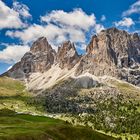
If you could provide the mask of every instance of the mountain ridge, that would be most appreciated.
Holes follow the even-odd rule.
[[[57,79],[63,77],[78,76],[82,74],[89,73],[96,76],[103,76],[105,75],[114,77],[118,79],[126,81],[135,85],[140,86],[140,38],[137,33],[131,34],[127,33],[126,31],[120,30],[116,28],[108,28],[110,29],[102,30],[98,35],[93,35],[91,40],[89,44],[86,48],[86,52],[84,55],[80,56],[77,51],[74,44],[69,41],[64,41],[60,47],[58,47],[57,53],[50,45],[45,37],[41,37],[36,41],[33,44],[29,52],[28,52],[22,57],[21,61],[15,64],[12,68],[2,75],[8,76],[17,79],[24,80],[26,79],[30,86],[30,82],[37,78],[32,75],[44,75],[47,84],[52,78],[55,85]],[[57,78],[53,77],[54,74]],[[50,76],[46,78],[46,75]]]

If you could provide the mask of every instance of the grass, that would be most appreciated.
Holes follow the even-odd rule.
[[[42,113],[38,110],[40,109],[41,111],[43,107],[42,106],[40,103],[36,104],[32,103],[32,104],[30,103],[34,97],[33,96],[33,95],[26,90],[25,87],[24,83],[17,80],[16,80],[9,78],[5,77],[1,77],[0,80],[0,109],[7,108],[11,110],[14,110],[18,112],[25,112],[25,113],[29,112],[34,113]]]
[[[10,79],[12,78],[3,77],[1,78],[0,79],[0,96],[11,96],[24,95],[26,93],[24,84],[21,82],[16,80]]]
[[[116,86],[118,90],[120,90],[121,93],[125,95],[130,96],[135,99],[140,100],[140,88],[137,88],[132,85],[128,83],[113,81],[112,80],[112,84]]]
[[[49,139],[56,140],[115,140],[115,138],[108,136],[105,135],[95,131],[89,128],[79,126],[75,126],[75,127],[63,121],[56,119],[45,117],[28,115],[26,114],[18,114],[13,111],[6,109],[2,109],[4,110],[0,110],[0,140],[45,140]]]

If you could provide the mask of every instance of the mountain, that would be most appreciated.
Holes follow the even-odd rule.
[[[76,72],[78,75],[85,72],[86,71],[97,76],[109,75],[117,78],[122,79],[136,85],[140,85],[140,38],[137,33],[133,34],[130,34],[125,31],[122,31],[115,28],[105,30],[101,31],[98,35],[93,36],[91,41],[87,48],[86,47],[87,54],[83,56],[78,67]]]
[[[19,112],[30,113],[48,114],[77,126],[82,125],[92,128],[93,130],[100,131],[106,134],[114,136],[120,139],[119,137],[130,139],[139,140],[140,132],[140,57],[140,38],[138,34],[130,34],[125,31],[119,30],[115,28],[111,28],[102,31],[98,34],[93,36],[86,48],[86,53],[82,55],[79,55],[73,43],[69,41],[64,42],[59,46],[57,51],[53,49],[44,36],[34,42],[29,52],[24,55],[21,60],[17,63],[9,70],[1,76],[7,76],[12,78],[1,77],[0,82],[2,92],[0,95],[1,100],[0,107],[1,109],[6,108]],[[23,90],[23,86],[19,85],[25,83],[26,89]]]
[[[119,30],[116,28],[110,28],[106,30],[102,30],[99,34],[93,36],[89,44],[86,49],[86,54],[82,55],[83,56],[78,55],[77,51],[73,43],[69,41],[64,42],[59,48],[57,52],[52,48],[45,37],[40,38],[34,42],[29,52],[28,52],[22,57],[21,61],[14,65],[10,70],[3,74],[17,79],[26,80],[28,84],[29,89],[34,89],[38,86],[37,90],[44,89],[55,84],[60,80],[64,78],[72,77],[76,77],[82,74],[88,73],[98,77],[99,76],[103,76],[105,75],[115,77],[118,79],[126,81],[135,85],[140,86],[140,36],[136,33],[130,34],[125,31]]]

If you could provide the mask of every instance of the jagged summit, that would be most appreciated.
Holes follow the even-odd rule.
[[[76,74],[79,75],[82,73],[86,73],[84,72],[87,71],[92,74],[98,76],[108,75],[122,79],[123,79],[134,84],[140,84],[140,75],[139,77],[140,72],[139,67],[140,69],[140,38],[137,33],[133,34],[130,34],[125,31],[119,30],[116,28],[112,28],[105,30],[101,31],[98,35],[94,35],[86,49],[87,53],[87,54],[82,57],[79,65],[77,69]]]
[[[34,73],[46,73],[57,66],[55,70],[60,69],[60,77],[64,76],[67,73],[71,73],[73,75],[77,76],[88,72],[89,73],[96,76],[102,76],[106,75],[115,77],[129,82],[136,85],[140,85],[140,36],[136,33],[132,34],[125,32],[127,31],[120,30],[116,28],[108,28],[110,29],[103,30],[98,34],[93,36],[89,44],[87,45],[86,52],[83,56],[79,56],[76,49],[74,44],[69,41],[63,42],[58,48],[57,52],[52,48],[45,37],[42,37],[35,41],[32,46],[30,52],[26,53],[21,60],[21,61],[14,66],[5,74],[14,78],[23,78],[29,77]],[[69,70],[66,73],[65,69]],[[51,74],[50,77],[54,77]]]
[[[32,53],[43,52],[48,52],[53,49],[52,48],[51,46],[48,42],[46,37],[41,37],[35,41],[32,46],[30,50]]]
[[[79,61],[80,57],[78,54],[76,49],[74,43],[69,42],[71,41],[67,41],[63,43],[62,44],[58,49],[57,56],[57,60],[59,64],[60,68],[62,68],[62,69],[66,67],[69,69],[73,68],[77,63]]]

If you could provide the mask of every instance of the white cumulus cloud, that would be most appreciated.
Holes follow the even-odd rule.
[[[20,3],[16,1],[14,2],[13,3],[13,10],[19,13],[19,15],[25,17],[23,18],[28,18],[33,16],[29,13],[29,8],[24,4]]]
[[[29,46],[15,45],[10,45],[6,44],[6,48],[5,49],[0,51],[0,61],[6,63],[12,64],[18,62],[25,53],[30,50]]]
[[[29,43],[33,41],[34,41],[41,36],[43,36],[48,37],[46,38],[50,41],[57,41],[54,39],[58,39],[57,38],[61,40],[59,41],[62,41],[66,39],[65,36],[64,29],[60,29],[60,28],[56,26],[51,24],[43,26],[43,25],[34,24],[32,25],[28,28],[22,31],[14,31],[16,32],[8,31],[7,30],[6,35],[13,37],[15,37],[19,38],[25,43]]]
[[[61,43],[66,40],[70,40],[75,43],[85,43],[86,41],[86,36],[88,32],[90,32],[91,28],[94,32],[98,32],[103,29],[104,29],[103,25],[99,24],[96,22],[96,18],[94,14],[89,15],[85,13],[82,9],[74,9],[74,10],[70,12],[66,12],[62,10],[56,10],[49,13],[44,16],[41,16],[40,21],[41,19],[41,24],[33,24],[31,25],[27,28],[21,31],[17,30],[18,31],[7,31],[6,34],[7,35],[11,37],[14,37],[19,38],[25,43],[29,43],[37,39],[38,37],[43,36],[47,37],[48,41],[53,45],[55,46],[60,44]]]
[[[122,27],[129,27],[135,24],[133,20],[130,18],[124,17],[121,21],[115,22],[114,22],[117,27],[119,26]]]
[[[128,16],[132,14],[136,13],[140,14],[140,0],[138,0],[138,1],[131,5],[128,10],[124,11],[122,14],[122,16]]]
[[[62,10],[55,10],[50,13],[51,14],[46,14],[46,15],[41,17],[41,21],[42,21],[47,23],[54,22],[63,27],[64,26],[72,27],[77,28],[83,29],[84,30],[88,30],[89,28],[90,27],[96,24],[96,19],[94,15],[95,14],[88,15],[80,9],[75,9],[74,11],[70,12],[65,12]]]
[[[2,0],[0,0],[0,29],[9,28],[21,28],[26,26],[21,19],[21,17],[26,17],[30,16],[29,12],[27,11],[29,10],[27,6],[23,5],[19,5],[21,4],[16,2],[13,4],[13,8],[8,7]],[[19,8],[20,6],[20,10]]]

